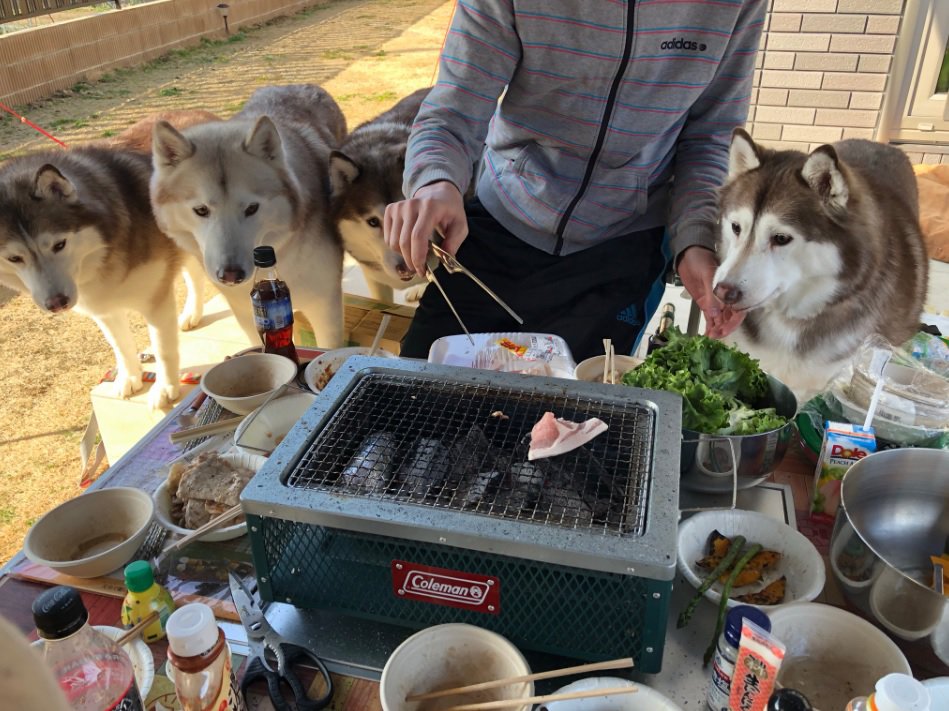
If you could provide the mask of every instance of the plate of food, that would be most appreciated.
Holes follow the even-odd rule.
[[[201,453],[193,458],[176,462],[170,467],[167,479],[155,491],[154,496],[156,517],[162,525],[174,533],[187,535],[213,518],[239,503],[239,494],[267,459],[262,456],[243,453],[224,453],[211,451]],[[205,534],[200,540],[208,542],[231,540],[246,533],[246,523],[241,515],[234,523]]]
[[[819,595],[825,584],[825,567],[819,552],[805,536],[781,521],[757,512],[737,509],[732,510],[700,512],[679,524],[677,566],[680,573],[698,590],[714,575],[715,581],[703,592],[706,598],[716,603],[720,601],[723,588],[737,564],[745,562],[733,580],[727,607],[743,604],[749,604],[764,608],[795,602],[811,601]]]

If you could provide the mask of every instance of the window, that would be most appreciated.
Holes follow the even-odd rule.
[[[920,143],[936,143],[949,144],[949,3],[945,0],[907,0],[890,90],[896,94],[890,98],[894,109],[888,139]]]

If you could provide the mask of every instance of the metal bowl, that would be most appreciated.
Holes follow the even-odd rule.
[[[949,670],[949,597],[938,594],[930,587],[933,567],[929,556],[942,553],[949,542],[949,452],[929,449],[896,449],[872,454],[851,467],[842,481],[841,500],[830,544],[831,569],[848,601],[898,642],[915,663],[943,673]]]
[[[765,480],[782,461],[793,434],[793,420],[797,412],[797,400],[791,390],[781,382],[769,375],[769,392],[758,406],[765,407],[774,406],[778,414],[787,418],[788,422],[782,427],[768,432],[741,436],[706,434],[683,428],[680,462],[682,485],[690,490],[708,493],[724,493],[732,491],[734,463],[737,458],[737,488],[741,489],[753,487]]]

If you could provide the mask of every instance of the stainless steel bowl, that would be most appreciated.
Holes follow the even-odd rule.
[[[949,671],[949,598],[937,593],[930,587],[933,567],[929,556],[942,553],[949,542],[949,452],[925,449],[896,449],[872,454],[851,467],[842,481],[841,499],[830,544],[830,561],[832,572],[850,603],[897,641],[914,664],[942,673]]]
[[[681,450],[681,481],[683,486],[691,490],[708,493],[723,493],[732,491],[734,462],[737,458],[737,485],[739,489],[749,488],[763,482],[782,461],[793,433],[793,420],[797,412],[797,400],[791,390],[775,378],[768,376],[770,390],[762,407],[774,406],[779,415],[786,417],[789,421],[783,427],[769,432],[742,436],[713,435],[684,429]]]

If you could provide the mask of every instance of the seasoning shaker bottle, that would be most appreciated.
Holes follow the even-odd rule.
[[[711,666],[710,681],[707,694],[707,704],[709,711],[729,711],[729,698],[732,679],[738,655],[743,620],[748,619],[766,631],[771,632],[771,622],[767,614],[756,607],[748,605],[739,605],[730,609],[727,615],[723,631],[718,640]]]
[[[40,653],[47,666],[51,668],[73,711],[110,711],[114,709],[125,711],[144,711],[144,706],[135,678],[132,663],[127,654],[111,639],[88,624],[88,612],[77,590],[66,586],[58,586],[45,591],[34,600],[32,607],[33,620],[43,643]]]
[[[179,608],[169,617],[166,628],[169,646],[168,651],[168,667],[182,711],[247,711],[244,700],[236,681],[224,632],[218,627],[211,608],[201,603],[190,603]]]
[[[175,609],[175,604],[169,592],[162,586],[156,583],[151,565],[148,561],[138,560],[127,565],[124,570],[124,579],[128,592],[123,602],[121,614],[122,623],[127,629],[150,615],[154,611],[158,612],[158,619],[143,629],[142,638],[147,643],[154,642],[165,637],[165,626],[169,617]]]
[[[846,711],[931,711],[931,699],[928,689],[920,682],[908,675],[897,673],[891,673],[878,680],[875,686],[875,691],[867,697],[858,697],[850,701],[846,707]]]
[[[250,294],[254,313],[256,328],[262,340],[264,353],[272,353],[284,356],[299,364],[299,359],[292,340],[293,326],[293,312],[290,291],[287,285],[279,276],[276,269],[276,256],[272,246],[260,246],[253,249],[253,254],[255,266],[254,283]]]

